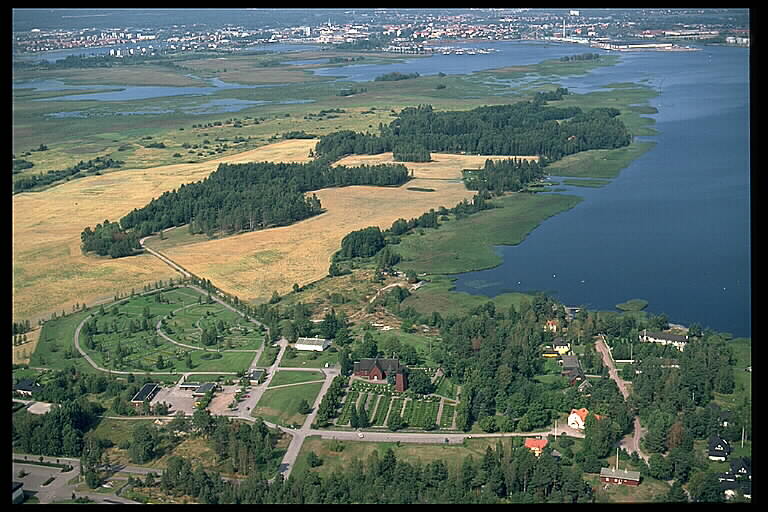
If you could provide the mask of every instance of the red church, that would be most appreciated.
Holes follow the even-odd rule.
[[[354,363],[353,375],[367,378],[374,381],[385,381],[389,375],[395,375],[395,390],[401,392],[407,390],[407,376],[405,373],[405,367],[401,365],[397,359],[388,359],[374,358],[372,359],[364,359]]]

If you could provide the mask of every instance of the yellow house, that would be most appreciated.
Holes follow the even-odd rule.
[[[557,352],[560,355],[565,355],[569,353],[571,348],[570,344],[559,338],[553,343],[553,350]]]

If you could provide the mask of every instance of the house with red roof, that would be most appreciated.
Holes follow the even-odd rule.
[[[570,414],[568,418],[568,426],[575,429],[582,430],[585,428],[585,424],[587,416],[589,415],[589,411],[585,407],[580,409],[572,409]],[[596,419],[600,420],[603,417],[595,414]]]
[[[526,438],[524,446],[533,452],[535,456],[539,457],[548,443],[548,439],[542,439]]]

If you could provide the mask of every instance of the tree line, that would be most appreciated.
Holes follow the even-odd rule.
[[[67,179],[83,177],[85,172],[92,172],[97,174],[104,169],[121,167],[124,162],[106,157],[99,157],[86,161],[81,161],[72,166],[62,170],[52,170],[35,175],[31,174],[19,177],[13,181],[13,192],[16,193],[26,191],[36,187],[41,187],[65,179]]]
[[[173,494],[194,496],[201,503],[216,504],[435,504],[556,503],[589,503],[592,499],[592,488],[583,479],[580,466],[563,467],[557,463],[548,447],[538,459],[518,441],[507,447],[499,441],[495,448],[489,446],[482,457],[466,456],[455,470],[440,458],[429,463],[401,461],[390,447],[382,454],[375,450],[364,462],[355,457],[349,465],[326,473],[307,471],[291,476],[285,481],[280,475],[271,485],[263,474],[251,474],[244,480],[237,483],[225,480],[199,466],[193,472],[188,462],[176,461],[167,479],[164,472],[161,488]],[[312,452],[307,459],[317,465],[323,461]],[[176,467],[186,468],[185,478],[177,477]]]
[[[407,169],[401,164],[364,165],[355,167],[331,166],[326,160],[303,163],[277,163],[265,162],[238,164],[220,164],[217,170],[203,180],[166,192],[140,209],[135,209],[119,221],[124,228],[137,230],[140,236],[187,223],[193,233],[212,233],[218,230],[232,233],[288,224],[316,215],[322,211],[321,203],[315,195],[305,197],[306,192],[323,188],[356,185],[392,186],[402,184],[409,178]]]
[[[483,106],[467,111],[434,111],[431,105],[404,108],[389,125],[379,124],[379,134],[362,133],[344,129],[321,137],[315,149],[316,154],[332,159],[337,159],[348,154],[375,154],[390,151],[401,144],[418,151],[506,155],[538,155],[549,161],[558,160],[567,155],[591,149],[612,149],[628,145],[633,139],[623,122],[616,117],[621,113],[614,108],[596,108],[585,112],[578,107],[553,107],[544,105],[547,100],[561,98],[568,89],[561,88],[553,92],[539,94],[534,100],[505,105]]]
[[[529,184],[544,177],[544,168],[536,160],[516,159],[510,159],[495,161],[488,159],[481,170],[464,171],[465,185],[469,190],[479,190],[484,189],[499,195],[507,191],[519,191]]]

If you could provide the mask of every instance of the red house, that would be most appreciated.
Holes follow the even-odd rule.
[[[548,443],[548,439],[541,439],[525,438],[525,447],[532,451],[537,457],[539,457]]]
[[[615,469],[611,468],[603,467],[600,472],[600,481],[604,483],[636,486],[640,483],[640,471],[632,471]]]

